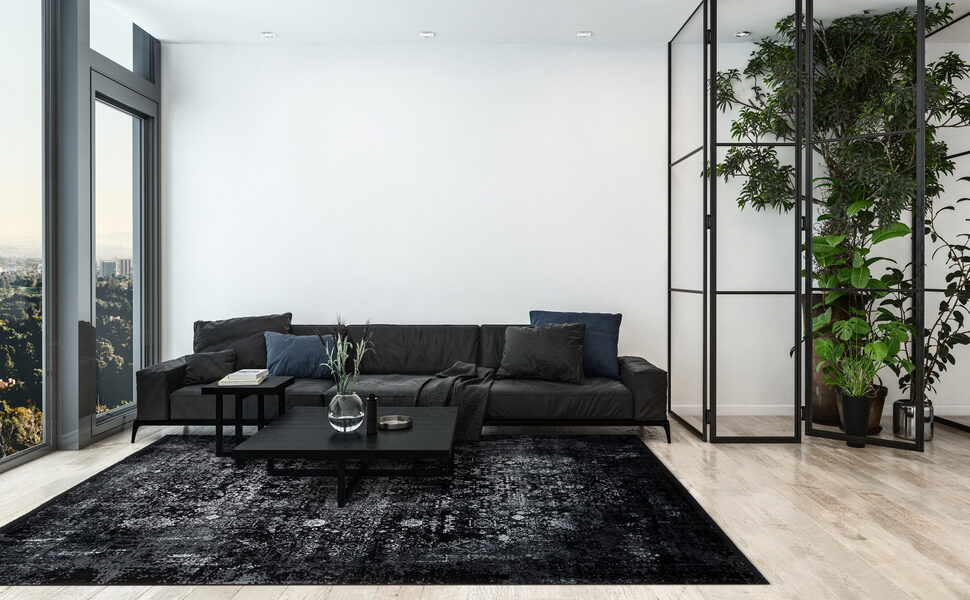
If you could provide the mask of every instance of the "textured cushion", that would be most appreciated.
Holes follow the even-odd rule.
[[[267,368],[271,376],[290,376],[313,379],[325,379],[332,378],[332,372],[324,363],[327,359],[327,351],[333,348],[333,339],[331,335],[317,336],[298,336],[268,331],[264,333],[267,355]]]
[[[579,384],[583,382],[583,357],[582,353],[585,324],[558,325],[557,324],[538,327],[507,327],[502,360],[498,375],[504,378],[528,378]]]
[[[231,349],[225,351],[196,353],[185,357],[185,371],[183,383],[186,385],[201,384],[216,382],[235,370],[235,351]]]
[[[421,386],[432,377],[427,375],[360,375],[355,392],[362,398],[366,400],[367,396],[372,393],[376,395],[380,406],[414,406]],[[327,392],[327,400],[331,400],[336,393],[336,385]]]
[[[618,363],[618,346],[619,332],[622,314],[568,312],[530,311],[531,326],[541,326],[552,324],[581,323],[586,325],[583,347],[583,368],[586,375],[620,379]]]
[[[267,331],[274,331],[280,333],[290,333],[292,313],[285,313],[280,315],[235,318],[216,321],[196,321],[194,327],[194,352],[208,352],[232,349],[236,351],[236,369],[259,368],[266,368],[266,348],[263,334]]]
[[[491,388],[486,413],[486,419],[497,420],[629,420],[633,418],[633,397],[630,389],[618,381],[609,378],[587,377],[582,385],[522,379],[506,379],[496,381]]]

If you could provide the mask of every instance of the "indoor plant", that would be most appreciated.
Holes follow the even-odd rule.
[[[330,369],[336,384],[337,392],[329,404],[328,413],[329,420],[334,429],[342,433],[354,432],[364,422],[365,414],[363,401],[355,392],[362,362],[367,353],[374,348],[366,325],[360,340],[355,342],[348,333],[347,326],[338,320],[337,325],[332,329],[332,344],[324,343],[327,359],[323,364]]]
[[[804,99],[806,74],[814,83],[812,140],[838,140],[811,144],[826,184],[811,193],[816,215],[814,235],[842,237],[837,248],[827,248],[834,255],[851,256],[870,229],[859,229],[850,212],[857,201],[872,201],[868,207],[879,225],[895,224],[915,200],[916,138],[913,134],[859,138],[855,136],[915,129],[916,65],[915,12],[909,7],[881,14],[866,12],[825,22],[813,22],[815,62],[807,74],[796,62],[795,44],[806,24],[790,16],[776,23],[776,36],[758,41],[744,69],[727,69],[716,74],[716,102],[721,111],[738,108],[730,132],[739,144],[728,149],[715,171],[718,176],[743,178],[744,183],[737,200],[739,207],[788,212],[795,207],[797,181],[794,167],[778,159],[778,146],[756,144],[797,141],[796,119],[803,108],[795,103],[800,94]],[[940,212],[932,212],[932,201],[942,193],[941,176],[952,174],[954,165],[945,142],[936,136],[940,128],[970,125],[970,99],[961,89],[970,74],[970,67],[958,54],[950,52],[926,66],[926,180],[927,234],[934,237],[934,223]],[[966,298],[966,279],[959,275],[948,280],[947,301],[939,304],[939,317],[927,331],[926,385],[930,387],[941,371],[955,362],[950,348],[968,341],[962,327]],[[851,310],[872,301],[853,293],[821,294],[812,298],[816,319],[831,307],[830,320],[846,320]],[[813,382],[813,421],[835,425],[835,392],[818,379]],[[953,21],[953,12],[950,4],[926,7],[926,25],[928,32]],[[912,316],[900,294],[881,298],[879,308],[896,309],[892,317],[881,313],[881,318],[912,322]],[[813,274],[822,282],[846,266],[820,265],[817,259]],[[909,383],[909,371],[900,363],[894,366],[905,389]],[[897,269],[893,274],[895,285],[905,289],[908,282]],[[966,263],[956,259],[951,264],[965,269]],[[953,247],[947,246],[948,261]]]

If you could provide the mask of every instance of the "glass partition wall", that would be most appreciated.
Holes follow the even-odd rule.
[[[669,89],[668,192],[669,234],[668,277],[668,332],[669,410],[673,416],[694,434],[706,440],[708,416],[707,406],[708,302],[707,284],[708,238],[706,219],[708,199],[703,173],[705,169],[707,117],[706,71],[708,66],[707,21],[706,2],[701,2],[668,46]]]
[[[953,171],[940,176],[940,192],[927,207],[932,228],[926,238],[926,274],[925,316],[927,328],[935,329],[941,308],[956,306],[952,285],[959,289],[966,285],[966,279],[956,274],[961,272],[955,261],[965,255],[965,251],[951,251],[950,247],[965,244],[970,216],[970,201],[960,199],[970,197],[970,140],[966,128],[938,126],[945,121],[938,118],[929,118],[927,127],[935,127],[936,139],[946,144],[946,160],[952,164]],[[934,405],[936,423],[970,432],[970,396],[967,392],[967,378],[960,376],[970,362],[970,346],[961,343],[952,346],[943,343],[943,352],[949,352],[955,362],[940,373],[930,372],[927,377],[931,382],[926,398]],[[929,27],[926,39],[926,60],[929,65],[943,64],[955,54],[965,61],[970,59],[970,1],[955,5],[953,14],[942,24]],[[970,335],[970,319],[964,327],[954,327],[946,341],[966,342],[962,336]],[[940,344],[930,344],[927,363],[939,364],[940,360],[934,360],[941,352]],[[957,81],[955,87],[959,94],[970,95],[970,78]]]
[[[960,271],[970,231],[968,224],[970,180],[961,180],[970,162],[962,116],[970,114],[963,58],[954,55],[970,25],[954,7],[896,0],[778,0],[753,4],[746,0],[706,0],[670,43],[670,358],[670,409],[696,435],[715,442],[798,442],[803,434],[921,451],[927,432],[916,426],[927,393],[943,392],[937,403],[956,422],[970,411],[956,391],[967,384],[953,366],[970,340],[970,316],[965,309],[970,296],[970,275]],[[851,415],[843,415],[841,389],[848,389],[853,377],[874,384],[859,394],[865,405],[846,399]],[[701,111],[693,123],[704,127],[699,145],[682,115],[686,110]],[[893,428],[894,405],[912,418],[907,429]],[[703,41],[693,61],[684,58],[697,38]],[[703,67],[704,88],[687,85]]]

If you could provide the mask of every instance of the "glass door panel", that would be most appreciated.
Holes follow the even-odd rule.
[[[134,374],[139,364],[140,331],[136,295],[138,276],[137,208],[141,203],[141,119],[99,100],[95,102],[94,127],[94,237],[95,307],[96,411],[98,421],[102,421],[132,407],[135,400]]]

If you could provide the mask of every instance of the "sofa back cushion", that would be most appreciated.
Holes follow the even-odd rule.
[[[285,314],[235,318],[213,321],[196,321],[194,325],[194,337],[193,348],[194,352],[215,352],[230,349],[235,350],[235,369],[265,368],[267,362],[264,332],[290,333],[292,316],[290,312]]]
[[[367,354],[361,368],[361,374],[381,375],[386,374],[417,375],[431,375],[449,368],[457,361],[477,364],[479,343],[479,327],[475,325],[369,325],[375,350]],[[292,332],[298,335],[309,335],[317,331],[324,335],[330,333],[332,325],[293,325]],[[348,325],[348,334],[357,341],[363,335],[364,325]]]
[[[509,325],[491,324],[481,325],[480,332],[479,357],[479,366],[487,368],[498,369],[501,365],[505,341],[506,331],[507,327],[521,327],[526,325],[519,324]]]

